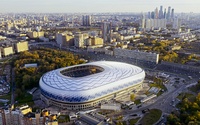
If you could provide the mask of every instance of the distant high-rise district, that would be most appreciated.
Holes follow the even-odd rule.
[[[137,0],[131,1],[114,1],[110,0],[106,1],[90,1],[85,2],[78,0],[74,1],[62,0],[53,2],[52,0],[35,0],[11,2],[13,0],[3,0],[0,5],[0,125],[135,125],[200,125],[200,66],[200,13],[187,12],[187,9],[194,10],[200,3],[196,5],[197,0],[192,1],[186,0],[180,2],[169,0],[163,3],[154,0],[142,2]],[[20,10],[27,10],[27,12],[17,13]],[[7,10],[3,10],[7,2],[10,6],[6,6]],[[188,5],[184,10],[179,9]],[[18,9],[14,9],[13,2]],[[36,9],[38,11],[29,12]],[[2,13],[5,11],[10,13]],[[9,12],[15,10],[15,12]]]
[[[152,27],[157,28],[166,28],[168,22],[171,22],[173,26],[173,28],[180,28],[181,22],[177,20],[181,20],[179,18],[174,16],[174,9],[169,6],[167,11],[166,7],[163,12],[163,6],[160,6],[160,9],[156,8],[154,11],[150,12],[150,10],[147,14],[147,18],[145,14],[143,14],[142,27],[143,28],[147,29],[151,29]]]

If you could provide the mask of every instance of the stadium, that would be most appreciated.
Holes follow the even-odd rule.
[[[75,110],[80,110],[94,107],[114,99],[121,98],[130,94],[134,90],[141,89],[143,81],[145,77],[145,71],[139,67],[125,63],[109,61],[98,61],[96,62],[92,62],[58,69],[45,73],[40,79],[39,83],[41,91],[41,98],[48,106],[53,105],[64,109]]]

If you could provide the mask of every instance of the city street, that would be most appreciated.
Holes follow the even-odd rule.
[[[12,80],[12,84],[11,95],[11,105],[14,105],[15,103],[15,75],[14,68],[12,68],[12,75],[10,76],[12,76],[11,80],[12,78],[11,82]]]
[[[157,65],[150,62],[140,61],[142,60],[137,60],[129,58],[125,58],[110,56],[111,55],[99,54],[89,53],[84,50],[80,50],[78,51],[73,51],[76,52],[78,54],[82,54],[80,55],[87,58],[90,62],[95,61],[100,61],[104,60],[109,61],[115,61],[124,62],[142,67],[144,70],[148,70],[150,72],[162,72],[166,74],[168,74],[174,77],[175,78],[177,77],[185,79],[186,83],[179,83],[176,87],[171,84],[167,85],[166,86],[168,90],[168,91],[158,97],[153,99],[150,101],[143,104],[142,103],[142,107],[138,108],[136,107],[130,110],[124,110],[120,112],[117,112],[109,114],[108,116],[112,117],[116,117],[122,115],[126,118],[124,119],[130,119],[135,117],[129,115],[134,114],[141,114],[142,110],[147,109],[154,109],[154,108],[162,110],[163,114],[169,115],[172,111],[177,110],[174,103],[174,99],[177,102],[176,97],[186,89],[188,85],[197,81],[198,79],[193,74],[194,79],[189,80],[187,76],[190,75],[192,75],[192,73],[184,71],[178,70],[174,70],[177,72],[171,72],[166,68],[162,68],[159,63]],[[45,45],[44,47],[49,47],[49,45]],[[173,68],[176,69],[176,67]],[[67,49],[62,49],[65,50]],[[159,65],[159,68],[156,67],[158,67]]]

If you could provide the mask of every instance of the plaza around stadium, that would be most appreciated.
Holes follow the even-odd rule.
[[[111,100],[115,100],[119,98],[123,98],[125,96],[129,95],[131,92],[136,91],[142,88],[142,84],[145,77],[145,73],[143,69],[139,67],[129,64],[120,62],[106,61],[96,61],[98,62],[93,62],[62,68],[58,69],[48,72],[42,76],[40,80],[41,98],[48,106],[52,106],[51,105],[59,107],[63,109],[74,110],[81,110],[98,106],[102,104],[106,103]]]

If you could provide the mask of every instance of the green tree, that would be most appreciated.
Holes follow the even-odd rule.
[[[130,96],[130,100],[133,101],[135,100],[135,94],[131,94]]]
[[[26,75],[23,76],[22,80],[22,84],[26,85],[29,84],[30,84],[30,82],[31,76],[26,74]]]
[[[28,51],[22,52],[19,54],[19,58],[18,58],[13,62],[15,69],[15,80],[17,89],[16,94],[17,96],[24,95],[22,94],[26,89],[30,89],[39,85],[39,80],[42,75],[47,72],[51,70],[62,67],[69,66],[77,64],[84,63],[84,62],[82,59],[80,62],[79,56],[73,54],[69,52],[44,48],[42,48],[32,51]],[[24,65],[28,63],[37,63],[39,67],[35,68],[24,68]],[[19,91],[20,89],[22,92],[22,93]]]
[[[176,115],[172,114],[170,114],[167,118],[167,123],[170,125],[178,125],[180,121],[180,120]]]

